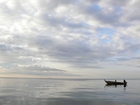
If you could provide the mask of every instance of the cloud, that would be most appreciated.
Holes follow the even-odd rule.
[[[54,68],[46,67],[38,65],[30,65],[32,66],[28,65],[24,66],[15,65],[11,64],[11,65],[9,64],[1,63],[0,66],[2,66],[1,69],[1,73],[4,74],[23,74],[27,75],[40,76],[44,76],[42,77],[46,76],[44,77],[53,76],[59,77],[66,76],[80,76],[78,75],[77,75],[70,73],[65,70],[58,69]]]
[[[117,57],[122,57],[117,61],[126,61],[130,62],[130,59],[125,59],[128,58],[139,57],[140,35],[139,36],[140,31],[139,22],[140,15],[138,14],[139,8],[139,0],[130,1],[124,0],[119,0],[115,1],[109,0],[104,1],[100,0],[49,0],[33,0],[25,2],[24,1],[14,0],[7,1],[5,0],[0,0],[0,10],[1,14],[0,19],[1,24],[0,27],[0,48],[1,68],[5,68],[3,64],[10,65],[17,65],[17,68],[22,69],[21,67],[25,67],[24,69],[44,70],[62,70],[59,68],[76,69],[73,67],[90,68],[96,69],[94,68],[106,69],[97,62],[109,62],[113,61]],[[54,65],[57,67],[54,69]],[[49,62],[48,66],[46,64]],[[91,64],[95,63],[95,65]],[[57,66],[61,65],[61,67]],[[33,65],[40,65],[36,66]],[[72,67],[74,68],[67,68]]]
[[[28,66],[22,67],[23,71],[24,69],[27,70],[37,70],[45,72],[66,72],[63,70],[56,69],[54,68],[44,67],[36,65],[32,66]]]

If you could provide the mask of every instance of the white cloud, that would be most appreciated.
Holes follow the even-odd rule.
[[[31,66],[38,64],[42,67],[41,63],[45,63],[55,61],[64,63],[64,68],[68,67],[66,63],[72,67],[83,67],[96,68],[105,69],[97,63],[97,65],[92,66],[92,62],[104,62],[109,60],[111,61],[113,57],[119,56],[123,58],[123,56],[128,56],[135,57],[135,53],[139,58],[139,47],[140,43],[139,41],[140,37],[139,32],[140,34],[140,23],[139,4],[139,0],[134,0],[130,1],[124,0],[119,0],[115,1],[111,0],[73,0],[32,0],[28,1],[18,0],[12,0],[8,1],[4,0],[0,0],[0,14],[1,12],[0,21],[0,54],[1,62],[7,64],[13,65],[17,64],[20,69],[20,66],[18,65],[27,66],[30,62]],[[5,67],[1,65],[1,69]],[[56,64],[56,69],[59,68]],[[48,68],[52,68],[47,65]]]

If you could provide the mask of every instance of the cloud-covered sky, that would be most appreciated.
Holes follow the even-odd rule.
[[[28,75],[32,76],[47,77],[64,76],[68,77],[72,76],[77,77],[75,76],[81,77],[80,76],[96,78],[109,77],[140,77],[140,12],[140,0],[27,0],[25,3],[25,0],[0,0],[0,76],[9,76],[13,75],[24,76]]]

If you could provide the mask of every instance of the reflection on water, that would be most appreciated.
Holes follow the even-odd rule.
[[[126,90],[127,84],[123,85],[119,85],[111,84],[107,84],[106,83],[105,88],[107,87],[110,88],[108,87],[113,87],[118,88],[116,87],[123,88],[125,90]]]
[[[120,86],[127,87],[127,84],[118,84],[120,85],[114,84],[106,84],[105,86],[109,87],[114,86],[115,87],[119,86],[120,88]]]
[[[0,105],[140,105],[139,97],[140,95],[140,88],[139,88],[134,80],[128,81],[129,85],[127,87],[123,87],[123,85],[111,86],[105,86],[105,84],[103,80],[66,80],[44,79],[2,79],[1,77],[0,82]],[[140,80],[138,80],[136,81],[140,81]]]

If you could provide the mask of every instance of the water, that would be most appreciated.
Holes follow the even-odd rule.
[[[89,80],[79,79],[75,80],[53,79],[11,79],[1,78],[0,81],[0,105],[140,105],[140,80],[127,80],[128,83],[129,84],[125,87],[121,85],[117,86],[106,86],[103,80]]]

